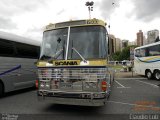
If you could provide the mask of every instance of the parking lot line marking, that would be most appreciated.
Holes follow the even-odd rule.
[[[136,81],[146,84],[153,86],[157,88],[159,88],[157,85],[146,82],[140,81],[141,80],[136,80]]]
[[[131,103],[127,103],[114,101],[106,101],[109,102],[119,104],[121,104],[133,106],[145,107],[154,108],[160,109],[160,106],[155,106],[149,105],[151,106],[147,105],[140,105]]]
[[[116,87],[119,88],[132,88],[130,87]]]
[[[134,78],[115,78],[115,80],[147,80],[147,78],[136,78],[132,77]]]
[[[125,88],[125,86],[124,86],[117,81],[115,80],[116,83],[122,87],[120,88]]]

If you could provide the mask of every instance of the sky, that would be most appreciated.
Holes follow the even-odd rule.
[[[88,19],[89,17],[88,8],[84,5],[88,0],[0,0],[0,31],[8,32],[11,33],[40,41],[42,40],[43,31],[44,27],[50,23],[54,23],[59,22],[71,20]],[[90,0],[94,2],[93,9],[91,13],[91,17],[100,19],[104,20],[107,24],[106,28],[107,28],[109,33],[115,35],[116,38],[125,39],[133,42],[136,38],[136,34],[139,30],[143,30],[145,37],[147,32],[147,31],[151,30],[156,29],[160,30],[160,0]],[[110,25],[110,28],[107,26]]]

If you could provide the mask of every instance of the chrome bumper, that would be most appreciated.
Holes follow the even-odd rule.
[[[38,96],[38,100],[40,101],[44,101],[45,100],[55,104],[59,104],[72,105],[87,106],[104,106],[106,101],[106,99],[83,99],[69,98],[64,98],[54,97],[42,96]]]
[[[107,98],[108,98],[109,93],[95,93],[89,92],[91,93],[82,92],[84,93],[76,92],[72,93],[68,92],[57,92],[45,91],[45,92],[40,91],[38,92],[37,90],[38,100],[41,101],[48,101],[52,103],[59,104],[73,105],[88,106],[101,106],[105,105],[106,99]],[[96,98],[92,95],[97,94],[101,95],[100,97]]]

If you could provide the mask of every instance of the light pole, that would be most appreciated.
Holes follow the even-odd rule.
[[[93,1],[89,2],[89,1],[85,3],[87,4],[84,4],[88,7],[89,15],[89,19],[91,19],[91,11],[93,11],[93,7],[94,3]]]

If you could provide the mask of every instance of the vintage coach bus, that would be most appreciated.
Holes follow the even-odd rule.
[[[37,92],[39,100],[50,100],[52,103],[59,104],[82,105],[87,106],[101,106],[105,104],[106,100],[110,94],[111,90],[111,82],[113,78],[111,73],[107,64],[108,50],[108,37],[106,37],[107,31],[105,25],[107,24],[101,20],[95,19],[91,19],[87,20],[81,20],[64,22],[53,24],[47,25],[44,31],[43,36],[43,40],[41,48],[40,58],[37,63],[39,80],[37,82],[38,92]]]

